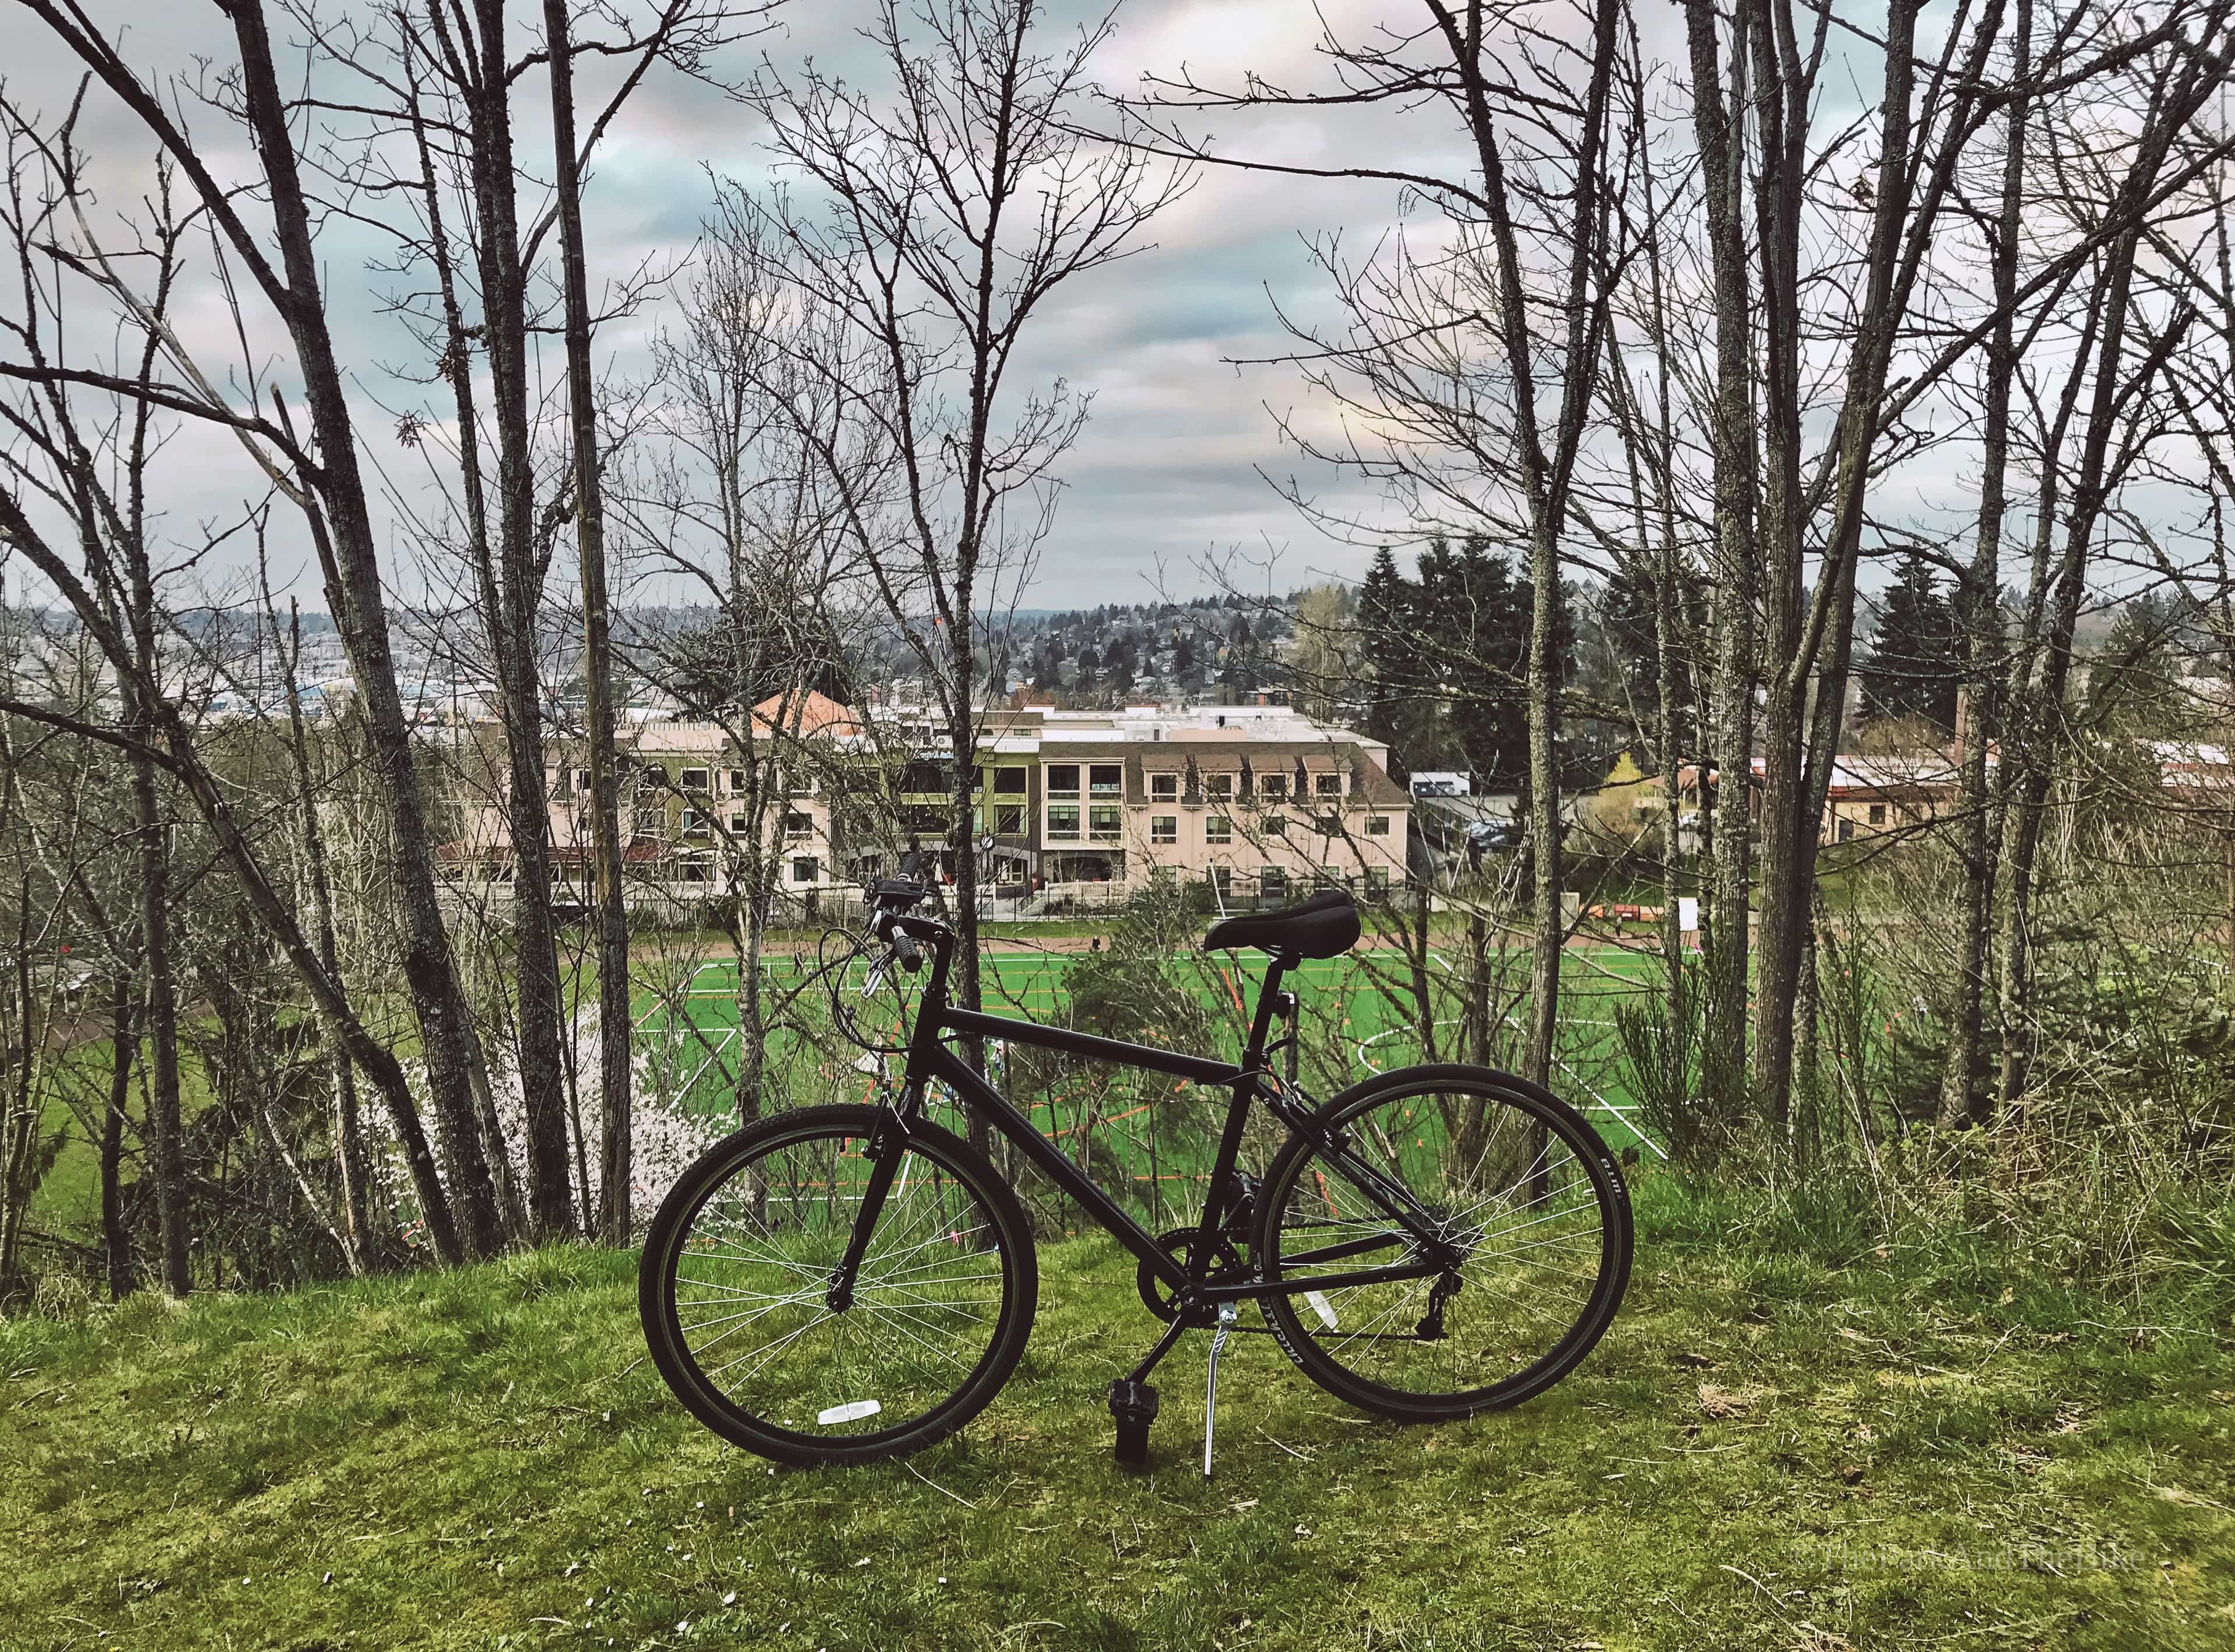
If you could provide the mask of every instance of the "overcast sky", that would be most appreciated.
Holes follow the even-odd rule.
[[[1394,221],[1396,193],[1382,183],[1327,184],[1214,168],[1153,226],[1151,248],[1060,292],[1039,322],[1022,373],[1042,383],[1059,376],[1093,395],[1091,423],[1060,469],[1067,489],[1027,606],[1052,606],[1204,593],[1223,580],[1263,583],[1253,562],[1277,554],[1276,585],[1362,571],[1366,551],[1329,541],[1281,499],[1260,472],[1295,473],[1268,410],[1293,410],[1304,395],[1294,369],[1228,364],[1281,349],[1275,302],[1301,314],[1325,313],[1326,287],[1308,266],[1304,238],[1337,230],[1363,240]],[[758,180],[768,176],[762,131],[737,104],[671,76],[641,88],[608,138],[588,189],[593,279],[687,250],[709,200],[708,172]],[[1096,69],[1104,85],[1131,91],[1144,69],[1235,78],[1244,65],[1299,82],[1313,74],[1311,12],[1288,0],[1124,0]],[[376,236],[331,226],[321,243],[332,313],[367,397],[366,449],[408,493],[413,458],[386,439],[387,419],[370,408],[400,394],[380,370],[412,352],[378,302],[397,281],[367,267],[382,250]],[[1358,112],[1222,128],[1236,146],[1306,161],[1362,153],[1426,160],[1454,137],[1432,109],[1396,121]],[[252,475],[229,436],[185,429],[174,435],[163,482],[171,531],[182,541],[234,517]],[[230,62],[229,36],[213,6],[95,0],[89,9],[102,23],[128,25],[127,53],[145,75],[186,70],[198,54]],[[855,77],[869,68],[855,4],[792,1],[774,30],[728,65],[741,75],[762,50],[782,69],[814,60]],[[147,187],[149,144],[128,115],[94,95],[80,136],[99,167],[104,206],[121,211]],[[75,77],[69,59],[20,19],[10,30],[10,91],[59,111]],[[191,305],[182,330],[225,361],[239,359],[213,293]],[[205,109],[194,124],[220,167],[246,174],[239,134]],[[542,84],[526,79],[515,100],[525,157],[541,143]],[[301,547],[274,529],[274,574],[316,600]],[[626,370],[657,313],[612,330],[602,341]],[[1353,25],[1389,10],[1369,0],[1343,0],[1327,14]],[[251,348],[285,372],[284,339],[265,321]],[[202,565],[214,584],[241,563],[236,539]],[[399,554],[396,583],[415,595],[424,574]],[[1340,477],[1308,476],[1308,486],[1332,497],[1353,485]],[[1363,495],[1345,502],[1371,515],[1380,506]]]
[[[1039,315],[1012,380],[1021,390],[1061,378],[1093,396],[1091,421],[1059,470],[1066,488],[1026,606],[1061,607],[1360,575],[1369,551],[1329,539],[1281,498],[1266,477],[1293,478],[1334,514],[1402,534],[1402,515],[1349,477],[1306,469],[1277,436],[1276,414],[1326,429],[1330,410],[1315,404],[1292,365],[1235,366],[1289,347],[1275,311],[1317,321],[1331,316],[1331,293],[1308,258],[1307,240],[1336,232],[1360,252],[1399,221],[1398,192],[1382,182],[1325,182],[1212,167],[1159,220],[1140,254],[1061,289]],[[710,88],[655,74],[609,132],[587,190],[593,283],[688,254],[711,200],[710,174],[763,186],[771,175],[764,133],[748,110]],[[1249,69],[1290,87],[1325,85],[1314,9],[1290,0],[1124,0],[1094,69],[1104,87],[1131,93],[1146,71],[1231,85]],[[392,412],[410,404],[434,411],[426,387],[401,386],[387,370],[429,366],[383,307],[401,281],[376,267],[390,249],[378,233],[338,220],[321,235],[330,311],[359,390],[363,445],[377,476],[403,499],[424,498],[427,460],[392,439]],[[1218,148],[1293,163],[1463,172],[1463,137],[1431,102],[1407,110],[1347,108],[1219,119]],[[231,436],[204,425],[176,431],[158,482],[172,538],[183,546],[232,526],[259,480]],[[795,75],[806,62],[876,87],[875,56],[857,35],[866,0],[791,0],[761,39],[733,49],[721,72],[742,79],[764,53],[777,71]],[[189,72],[197,58],[231,62],[230,34],[214,4],[88,0],[98,21],[128,28],[126,52],[149,78]],[[128,115],[95,93],[80,126],[108,213],[127,212],[148,185],[150,141]],[[1960,442],[1878,482],[1878,508],[1959,526],[1972,508],[1967,452]],[[75,71],[62,50],[19,18],[0,65],[11,95],[66,108]],[[180,328],[213,365],[242,360],[218,294],[206,284],[185,307]],[[1315,13],[1352,42],[1415,16],[1417,0],[1321,0]],[[1827,131],[1866,102],[1871,69],[1833,51],[1820,95]],[[620,377],[644,373],[658,305],[602,330],[600,344]],[[320,602],[298,527],[276,519],[271,551],[276,583]],[[514,98],[520,154],[532,167],[547,150],[544,84],[528,75]],[[200,109],[195,133],[220,175],[253,175],[239,132]],[[419,567],[405,534],[390,529],[393,588],[412,600],[456,579],[456,570]],[[1666,63],[1681,58],[1681,9],[1672,3],[1640,10],[1645,56]],[[285,380],[286,341],[267,315],[254,311],[247,355]],[[252,559],[236,533],[190,575],[222,590]],[[1057,0],[1048,49],[1101,7]],[[586,105],[613,67],[593,58],[584,65]],[[560,353],[548,340],[542,370],[555,386]],[[1681,100],[1669,95],[1659,118],[1681,125]],[[515,0],[522,35],[536,7]],[[1841,11],[1869,23],[1867,3]]]

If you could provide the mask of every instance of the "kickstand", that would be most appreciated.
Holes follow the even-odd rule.
[[[1218,1367],[1220,1357],[1232,1327],[1238,1322],[1239,1310],[1233,1303],[1222,1303],[1219,1308],[1218,1325],[1214,1335],[1209,1358],[1203,1457],[1203,1475],[1207,1480],[1213,1478],[1212,1459]]]

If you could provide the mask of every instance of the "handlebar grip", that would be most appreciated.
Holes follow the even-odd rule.
[[[919,942],[913,937],[902,934],[895,935],[892,945],[895,954],[901,967],[911,974],[919,970],[922,962],[922,952]]]

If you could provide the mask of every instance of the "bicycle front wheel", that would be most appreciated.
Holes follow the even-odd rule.
[[[1397,1071],[1339,1096],[1319,1115],[1325,1139],[1293,1137],[1270,1166],[1260,1203],[1257,1248],[1265,1282],[1284,1287],[1262,1299],[1266,1318],[1290,1359],[1323,1387],[1353,1404],[1401,1421],[1441,1421],[1521,1402],[1555,1383],[1590,1352],[1619,1308],[1631,1266],[1632,1228],[1628,1195],[1611,1153],[1581,1116],[1539,1086],[1488,1068],[1438,1065]],[[1400,1268],[1418,1269],[1411,1277],[1344,1284],[1365,1273]],[[1443,1265],[1426,1268],[1432,1242]]]
[[[921,1123],[911,1128],[848,1298],[830,1288],[852,1238],[871,1170],[868,1151],[878,1111],[868,1106],[823,1106],[777,1116],[742,1130],[710,1150],[679,1179],[652,1223],[639,1268],[639,1308],[652,1356],[671,1389],[699,1421],[733,1443],[773,1459],[795,1464],[871,1462],[920,1450],[954,1432],[984,1408],[1014,1368],[1028,1338],[1036,1307],[1036,1261],[1029,1223],[1013,1193],[982,1156],[947,1131]]]

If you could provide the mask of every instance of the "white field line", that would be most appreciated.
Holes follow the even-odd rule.
[[[1628,1108],[1610,1101],[1586,1080],[1583,1079],[1567,1062],[1556,1056],[1554,1059],[1570,1078],[1589,1093],[1596,1107],[1617,1119],[1637,1140],[1665,1162],[1668,1155],[1630,1119],[1628,1114],[1635,1110],[1635,1103]],[[1369,1036],[1357,1046],[1357,1059],[1370,1072],[1378,1073],[1386,1071],[1374,1064],[1367,1053],[1369,1046],[1381,1039],[1411,1030],[1405,1028],[1390,1028]],[[1612,1022],[1578,1019],[1570,1025],[1613,1026]],[[1438,1027],[1460,1024],[1457,1017],[1433,1022]],[[1501,1018],[1510,1023],[1511,1017]]]

